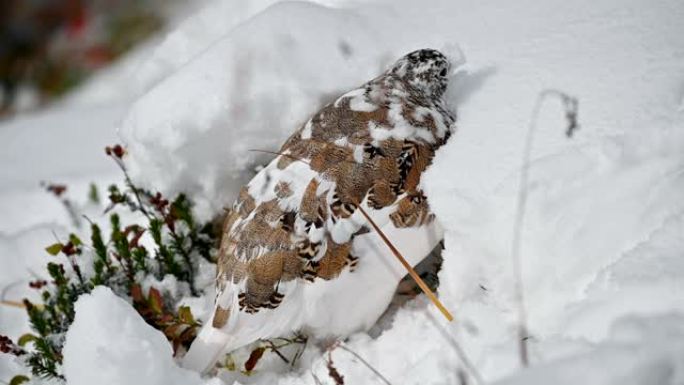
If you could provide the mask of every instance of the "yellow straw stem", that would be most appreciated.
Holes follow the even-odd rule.
[[[453,321],[453,316],[439,300],[436,296],[423,280],[420,277],[413,268],[393,245],[383,232],[370,217],[364,209],[359,204],[358,208],[374,229],[380,236],[384,242],[390,249],[395,256],[408,272],[411,277],[431,301],[440,311],[449,322]]]
[[[25,308],[24,304],[20,302],[3,300],[1,302],[0,300],[0,304],[4,305],[9,306],[20,308]]]

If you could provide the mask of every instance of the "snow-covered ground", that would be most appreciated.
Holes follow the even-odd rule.
[[[61,205],[38,186],[39,181],[68,183],[72,197],[85,197],[89,183],[121,180],[118,171],[103,155],[103,146],[121,140],[129,147],[128,164],[137,182],[169,194],[181,191],[191,194],[205,218],[230,203],[254,166],[269,157],[249,149],[276,150],[289,133],[330,98],[377,75],[383,67],[410,50],[427,46],[465,54],[468,62],[449,81],[448,101],[458,112],[458,131],[442,149],[422,182],[436,215],[446,229],[445,263],[440,274],[440,297],[457,318],[448,325],[426,301],[417,299],[398,312],[390,327],[375,339],[363,333],[352,336],[345,346],[359,354],[393,384],[454,384],[466,373],[500,384],[582,383],[593,384],[684,384],[684,79],[684,3],[678,0],[652,2],[644,0],[472,2],[450,0],[422,2],[405,0],[297,2],[216,0],[121,66],[98,77],[71,98],[47,111],[0,124],[0,161],[0,285],[10,288],[4,295],[15,300],[27,295],[26,281],[42,272],[45,245],[67,232],[71,221]],[[65,351],[65,370],[71,383],[125,383],[134,378],[140,383],[203,383],[199,378],[173,365],[167,345],[122,302],[103,289],[81,300]],[[543,100],[532,158],[530,192],[522,246],[522,271],[530,331],[531,370],[519,370],[515,325],[516,311],[510,248],[523,141],[541,90],[558,89],[579,98],[580,129],[572,139],[565,138],[563,107],[553,98]],[[243,383],[285,384],[333,383],[326,370],[327,357],[311,349],[296,371],[275,375],[265,370],[239,380]],[[370,370],[345,350],[336,349],[331,356],[347,384],[383,383]],[[29,330],[21,310],[0,305],[0,334],[18,336]],[[0,356],[0,380],[6,381],[21,369],[6,356]],[[465,354],[473,367],[461,363]]]

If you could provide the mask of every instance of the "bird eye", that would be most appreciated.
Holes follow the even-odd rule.
[[[446,77],[447,73],[447,69],[445,68],[443,68],[440,73],[440,76],[445,77]]]

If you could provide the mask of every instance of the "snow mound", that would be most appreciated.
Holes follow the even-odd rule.
[[[157,46],[152,48],[148,58],[137,67],[133,75],[135,80],[133,87],[139,92],[149,89],[156,84],[202,53],[212,44],[228,33],[238,25],[279,0],[253,0],[245,2],[230,0],[217,0],[206,3],[206,5],[169,32]]]
[[[532,158],[527,217],[523,234],[522,268],[531,337],[529,341],[531,362],[543,366],[560,358],[588,354],[610,338],[611,325],[622,316],[656,317],[665,312],[684,312],[681,259],[684,203],[679,196],[684,189],[684,116],[681,109],[684,36],[680,32],[683,3],[672,0],[657,8],[643,0],[568,3],[563,1],[509,3],[502,1],[475,6],[452,0],[424,3],[401,0],[365,3],[347,2],[335,10],[308,3],[280,2],[242,22],[211,44],[200,38],[205,50],[142,97],[134,106],[119,132],[129,147],[131,169],[138,180],[165,193],[188,192],[208,215],[229,202],[239,187],[250,177],[251,167],[272,157],[248,149],[276,151],[290,133],[331,97],[377,75],[385,65],[414,48],[436,47],[457,41],[468,55],[469,65],[450,79],[447,102],[458,111],[458,131],[437,155],[422,182],[431,206],[445,229],[445,261],[440,276],[440,298],[456,316],[456,322],[447,325],[431,307],[419,302],[398,312],[391,327],[374,340],[361,333],[346,343],[393,383],[445,384],[459,382],[459,371],[470,373],[463,351],[484,380],[493,381],[519,370],[510,248],[521,151],[535,101],[542,90],[555,87],[578,98],[581,129],[571,141],[563,135],[563,112],[557,100],[544,100],[538,119],[538,132]],[[369,383],[373,375],[350,354],[334,351],[335,365],[350,383]],[[322,358],[312,366],[279,378],[278,383],[315,383],[311,374],[327,380],[326,361]],[[154,55],[171,57],[183,47],[171,40]],[[201,17],[218,21],[220,17],[205,13]],[[182,35],[192,41],[191,27]],[[274,383],[251,378],[248,383]],[[667,339],[655,343],[666,349]]]
[[[252,149],[276,151],[293,130],[322,105],[321,95],[334,95],[359,83],[358,72],[366,72],[368,78],[377,67],[369,65],[368,59],[378,55],[367,50],[359,50],[350,55],[343,47],[366,40],[376,34],[369,25],[351,13],[303,3],[284,3],[275,5],[242,25],[180,70],[162,82],[134,104],[120,131],[131,153],[130,168],[132,175],[146,185],[170,194],[183,190],[193,196],[205,213],[218,211],[217,203],[226,204],[248,177],[257,159],[264,160],[273,156],[248,151]],[[314,52],[307,49],[313,46],[319,47]]]
[[[391,61],[417,47],[443,48],[443,43],[458,41],[470,60],[466,70],[450,79],[447,99],[458,111],[458,131],[437,155],[422,183],[430,203],[445,229],[445,261],[440,275],[439,296],[457,318],[449,325],[420,298],[400,310],[377,339],[360,332],[344,343],[393,383],[448,384],[460,382],[463,351],[486,382],[504,379],[504,384],[564,382],[563,373],[578,383],[661,383],[681,383],[681,316],[684,312],[684,200],[684,76],[683,1],[667,0],[655,5],[646,0],[496,1],[474,4],[459,0],[409,1],[335,1],[341,8],[333,9],[307,3],[258,1],[239,9],[237,0],[216,0],[168,36],[136,73],[132,94],[142,93],[118,131],[130,150],[127,161],[135,178],[145,186],[169,194],[183,191],[199,202],[205,218],[219,211],[249,177],[253,166],[272,157],[249,149],[274,151],[298,125],[330,98],[375,76]],[[99,113],[84,147],[82,130],[68,130],[95,114],[94,110],[65,109],[63,123],[32,118],[2,125],[6,168],[0,174],[1,205],[0,254],[7,254],[11,267],[2,271],[0,279],[6,285],[44,262],[39,246],[50,242],[52,222],[65,223],[56,213],[61,207],[32,199],[40,193],[32,180],[47,177],[86,181],[115,173],[78,148],[111,144],[98,137],[118,115],[119,105],[110,114]],[[145,363],[159,369],[160,382],[175,376],[192,384],[202,380],[175,367],[164,338],[144,324],[127,304],[99,290],[81,300],[92,310],[79,311],[77,321],[67,340],[66,362],[69,381],[98,382],[103,378],[138,382],[131,371]],[[521,148],[538,92],[553,87],[578,97],[581,129],[571,141],[563,135],[563,114],[557,101],[545,101],[539,117],[538,134],[532,158],[527,218],[523,234],[522,265],[531,337],[529,341],[532,369],[519,374],[510,248]],[[279,377],[260,366],[262,374],[239,379],[246,384],[305,384],[330,383],[325,354],[311,353],[310,361]],[[335,364],[347,383],[376,383],[374,374],[349,353],[339,349],[332,352]],[[0,309],[3,325],[25,325],[7,315],[14,309]],[[68,137],[80,137],[71,142],[65,157],[63,141]],[[634,330],[632,339],[623,338],[620,330]],[[607,379],[600,369],[616,373]],[[8,366],[0,355],[0,371]]]
[[[130,151],[128,162],[132,176],[145,186],[170,194],[186,192],[198,203],[198,209],[204,217],[217,212],[234,198],[239,187],[248,180],[255,165],[265,162],[273,156],[262,151],[277,151],[288,136],[325,103],[342,93],[380,74],[388,64],[409,51],[389,48],[398,44],[387,44],[386,31],[377,27],[373,19],[349,10],[329,8],[305,2],[282,2],[272,6],[236,27],[135,102],[119,132]],[[181,42],[171,45],[171,41],[156,52],[155,57],[175,54],[186,55]]]
[[[64,349],[64,373],[69,385],[93,384],[114,385],[132,384],[161,385],[189,385],[198,384],[217,385],[222,383],[217,379],[207,382],[202,381],[198,374],[178,367],[173,361],[171,346],[162,334],[147,324],[128,303],[114,294],[108,287],[96,287],[91,294],[81,296],[75,305],[76,317],[67,334]]]
[[[583,384],[588,385],[674,385],[684,383],[684,316],[675,314],[649,318],[640,318],[630,317],[618,320],[612,328],[610,338],[595,349],[588,353],[569,357],[529,369],[503,381],[496,382],[496,385],[550,384],[563,385]]]

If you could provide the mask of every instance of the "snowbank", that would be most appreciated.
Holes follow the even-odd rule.
[[[538,119],[539,131],[532,156],[529,206],[523,240],[523,274],[530,326],[532,362],[539,363],[590,350],[597,342],[606,340],[612,322],[625,315],[638,314],[647,317],[670,311],[684,312],[681,254],[684,177],[684,117],[681,110],[684,60],[684,38],[680,29],[684,6],[673,0],[656,7],[642,0],[621,1],[539,2],[528,0],[514,4],[499,2],[477,5],[438,0],[427,5],[408,1],[339,4],[335,9],[304,3],[278,3],[237,26],[138,101],[119,132],[131,149],[130,164],[137,179],[166,192],[188,191],[208,214],[229,203],[254,164],[271,157],[252,153],[248,149],[277,150],[283,139],[332,95],[371,78],[387,62],[413,48],[458,43],[468,56],[469,66],[450,80],[448,100],[459,112],[459,131],[437,156],[423,183],[434,210],[446,230],[446,259],[441,276],[440,296],[457,315],[457,322],[446,326],[429,306],[400,310],[391,328],[374,341],[359,335],[349,344],[395,383],[450,383],[457,380],[459,350],[464,350],[484,379],[495,380],[518,370],[510,244],[522,144],[534,104],[541,90],[554,87],[580,98],[580,132],[571,141],[563,135],[564,114],[555,99],[544,100]],[[338,369],[358,382],[368,381],[369,371],[342,356]],[[281,379],[283,383],[314,380],[308,372]],[[313,373],[325,379],[325,362],[320,360]]]
[[[254,167],[273,156],[262,151],[276,151],[293,130],[324,104],[345,91],[375,77],[383,70],[383,65],[407,52],[390,50],[396,43],[387,45],[387,31],[377,25],[376,21],[350,10],[333,9],[305,2],[283,2],[270,7],[237,27],[171,76],[161,82],[135,103],[119,132],[130,151],[129,165],[133,177],[144,185],[171,195],[181,191],[191,194],[205,218],[231,203],[242,183],[248,181]],[[176,44],[156,53],[170,55],[178,51],[183,55],[183,48]]]
[[[684,318],[680,315],[668,315],[645,319],[632,317],[619,320],[612,328],[610,337],[591,352],[562,359],[527,370],[505,380],[498,382],[494,385],[515,385],[553,383],[559,385],[583,384],[588,385],[649,385],[653,384],[668,385],[684,383]]]
[[[118,131],[130,150],[128,161],[135,178],[149,188],[167,193],[190,192],[207,218],[228,203],[256,165],[271,157],[248,150],[277,150],[283,139],[326,100],[377,75],[383,66],[412,49],[458,42],[468,57],[467,69],[451,78],[448,100],[458,111],[459,130],[437,156],[423,183],[433,208],[446,230],[445,264],[440,275],[440,296],[458,319],[449,325],[420,298],[398,312],[390,327],[374,340],[364,333],[353,336],[346,344],[393,383],[457,384],[461,371],[471,372],[461,360],[464,352],[484,380],[534,384],[561,383],[564,372],[587,383],[681,383],[682,333],[679,323],[684,312],[684,200],[684,33],[684,2],[669,0],[654,4],[645,0],[497,1],[478,4],[462,1],[337,1],[335,9],[302,2],[272,3],[266,0],[235,8],[237,2],[222,0],[212,3],[173,32],[134,73],[135,94],[141,94]],[[68,130],[95,111],[70,109],[53,131],[44,130],[47,121],[27,119],[26,133],[10,123],[0,127],[4,147],[0,209],[0,253],[13,259],[0,275],[3,286],[29,275],[28,271],[43,264],[42,246],[52,241],[51,227],[65,222],[63,212],[43,201],[31,200],[40,194],[29,178],[54,175],[82,182],[109,173],[88,155],[79,163],[74,147],[90,147],[62,133],[108,137],[115,113],[92,125],[103,131]],[[516,312],[509,253],[521,149],[531,112],[540,90],[554,87],[579,97],[581,129],[572,141],[563,136],[563,114],[556,100],[546,100],[539,116],[539,133],[533,153],[529,205],[523,240],[523,272],[530,327],[531,370],[519,373],[515,327]],[[111,378],[124,379],[138,363],[127,360],[124,339],[135,335],[131,356],[156,355],[152,366],[199,384],[198,378],[176,369],[159,335],[141,325],[130,307],[100,293],[114,310],[100,309],[91,296],[84,299],[108,318],[88,311],[79,317],[116,348],[106,350],[117,360],[103,361],[95,341],[68,337],[69,349],[91,349],[81,365],[72,358],[69,379],[85,368],[106,367]],[[330,384],[324,355],[311,351],[301,367],[276,379],[269,375],[240,378],[243,383],[315,384],[314,376]],[[376,377],[352,355],[338,348],[332,353],[335,365],[348,383],[372,383]],[[0,309],[2,324],[19,336],[15,310]],[[636,325],[629,339],[621,332],[627,325]],[[135,326],[125,327],[112,317],[123,317]],[[74,152],[63,156],[64,141]],[[35,176],[35,163],[45,166]],[[616,374],[607,379],[602,369]],[[36,155],[42,162],[27,162]]]
[[[218,0],[206,2],[205,6],[190,16],[174,29],[170,30],[161,42],[147,50],[148,56],[145,61],[139,63],[134,74],[130,74],[135,81],[133,86],[138,93],[146,91],[198,56],[211,45],[224,36],[241,23],[278,1],[279,0],[255,0],[249,1]]]
[[[40,302],[39,293],[28,286],[29,281],[48,277],[45,267],[48,261],[44,247],[55,242],[55,236],[64,237],[70,232],[74,232],[72,219],[63,205],[55,196],[46,192],[41,182],[64,184],[68,185],[67,196],[79,205],[85,201],[90,183],[97,183],[102,193],[107,183],[120,180],[120,172],[104,153],[104,147],[117,140],[115,128],[126,108],[118,103],[99,107],[85,107],[55,108],[27,116],[18,116],[0,124],[0,202],[0,287],[4,299],[19,301],[24,297]],[[17,337],[30,331],[25,311],[14,307],[0,306],[0,334]],[[9,355],[0,354],[0,380],[9,381],[13,374],[25,372]],[[96,221],[103,212],[87,212]]]
[[[149,326],[129,304],[105,287],[98,287],[90,294],[81,296],[75,305],[76,317],[66,336],[66,343],[63,350],[65,376],[69,385],[103,384],[110,385],[133,384],[166,385],[221,384],[218,380],[203,382],[197,373],[191,372],[178,367],[173,360],[171,347],[162,333]]]

